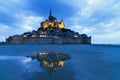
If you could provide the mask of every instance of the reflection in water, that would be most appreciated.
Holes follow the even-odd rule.
[[[33,60],[36,59],[40,62],[40,66],[48,71],[49,75],[49,77],[51,77],[53,73],[60,69],[61,67],[63,70],[65,63],[65,61],[71,59],[71,56],[67,54],[61,53],[47,52],[42,52],[38,53],[34,53],[33,55],[29,56],[26,57],[31,57]],[[64,70],[68,71],[66,72],[62,71],[65,73],[66,73],[69,71],[65,69]],[[70,71],[69,74],[71,75]],[[59,74],[61,75],[64,73]]]
[[[46,52],[39,52],[41,53],[36,53],[29,57],[33,58],[31,59],[36,59],[40,62],[40,66],[48,70],[49,73],[52,73],[56,71],[59,67],[62,68],[64,67],[65,61],[66,60],[71,59],[71,56],[67,54],[60,53]]]

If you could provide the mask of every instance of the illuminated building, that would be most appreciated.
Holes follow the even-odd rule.
[[[56,27],[61,28],[61,29],[65,27],[64,21],[62,20],[59,22],[57,22],[57,18],[53,16],[52,15],[51,9],[50,12],[48,19],[42,22],[41,25],[42,28],[45,29],[49,27],[55,28]]]

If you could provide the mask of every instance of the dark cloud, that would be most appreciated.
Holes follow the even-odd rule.
[[[0,24],[4,24],[14,28],[17,27],[13,25],[17,23],[16,22],[20,21],[15,18],[15,17],[3,14],[0,14]]]
[[[49,15],[49,11],[51,7],[53,14],[53,15],[58,16],[62,18],[68,17],[72,16],[75,12],[75,10],[71,7],[64,4],[58,1],[54,0],[47,0],[49,1],[41,0],[31,0],[33,1],[29,1],[28,6],[28,10],[35,12],[36,14],[41,16],[45,16],[45,17]]]

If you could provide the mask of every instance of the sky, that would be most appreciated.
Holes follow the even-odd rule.
[[[52,15],[56,17],[58,21],[63,20],[65,21],[65,27],[73,30],[80,33],[81,34],[87,34],[88,36],[92,36],[92,43],[95,44],[120,44],[120,0],[68,0],[70,1],[66,0],[0,0],[0,41],[5,41],[6,38],[13,35],[18,34],[22,34],[22,33],[34,30],[36,30],[40,27],[40,23],[48,18],[49,14],[49,10],[52,9]]]

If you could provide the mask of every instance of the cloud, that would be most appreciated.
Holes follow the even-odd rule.
[[[0,41],[5,41],[5,38],[7,37],[3,36],[0,35],[0,39],[2,39]]]
[[[28,15],[30,16],[24,15],[19,15],[21,14],[14,16],[19,20],[15,25],[19,28],[23,29],[23,31],[32,31],[34,29],[38,29],[36,28],[40,27],[40,22],[43,21],[43,18],[38,16]]]
[[[98,35],[94,34],[92,37],[93,39],[92,38],[92,43],[106,44],[120,44],[120,34],[119,36],[120,32],[119,30],[118,32],[114,32],[109,34],[100,35],[96,34]]]
[[[10,33],[11,29],[11,27],[5,24],[0,23],[0,28],[1,26],[0,31],[0,41],[5,41],[5,38],[8,37],[8,33]]]
[[[92,38],[92,42],[95,43],[105,43],[103,44],[107,43],[106,44],[114,43],[115,44],[120,43],[119,40],[120,42],[120,35],[119,37],[120,31],[120,26],[119,19],[114,19],[109,21],[97,23],[96,24],[87,26],[83,24],[83,25],[78,24],[80,25],[72,25],[71,28],[76,31],[77,31],[81,34],[84,33],[89,35],[90,36],[91,34]]]
[[[120,44],[120,36],[119,38],[120,30],[120,22],[119,24],[120,18],[120,1],[115,0],[111,0],[107,1],[103,0],[75,0],[75,2],[73,2],[73,0],[71,0],[71,2],[70,3],[66,3],[68,6],[68,4],[73,6],[76,10],[77,8],[76,14],[72,14],[74,15],[72,16],[68,19],[68,22],[71,22],[69,26],[74,30],[79,32],[80,33],[85,33],[89,35],[93,36],[92,41],[95,41],[92,43],[117,43],[119,42]],[[64,0],[63,2],[65,2]]]
[[[74,8],[81,9],[85,4],[86,6],[86,2],[89,0],[69,0],[69,3],[68,0],[59,0],[59,2],[63,3],[71,7],[76,7]]]
[[[18,13],[18,11],[23,9],[23,7],[24,9],[26,5],[25,5],[27,1],[28,0],[24,0],[24,2],[20,0],[3,0],[5,1],[0,1],[0,12],[10,16],[14,15],[14,13]]]
[[[9,29],[9,26],[8,26],[4,24],[2,24],[0,23],[1,28],[0,31],[0,32],[4,32]]]
[[[22,15],[18,14],[20,15],[15,17],[18,19],[14,24],[13,22],[12,26],[11,26],[4,24],[0,24],[1,29],[0,30],[0,37],[1,35],[0,40],[1,38],[0,42],[2,39],[2,41],[9,36],[17,34],[21,34],[25,32],[34,30],[40,27],[40,22],[44,20],[43,19],[42,17],[34,16],[31,15],[31,16]]]
[[[72,24],[71,29],[80,33],[81,34],[86,34],[91,35],[91,33],[95,30],[97,29],[93,27],[93,28],[86,27],[81,25],[73,25]]]
[[[38,28],[40,26],[40,22],[41,22],[43,18],[39,16],[35,15],[37,14],[31,11],[27,10],[28,0],[24,0],[24,2],[20,0],[3,0],[5,1],[0,1],[0,18],[1,16],[0,21],[1,22],[0,25],[1,29],[0,30],[0,42],[2,39],[2,41],[4,40],[5,42],[5,38],[8,38],[6,37],[11,36],[17,34],[22,34],[22,33],[27,31],[31,31]]]
[[[24,2],[20,0],[3,0],[5,1],[0,1],[0,22],[4,24],[8,25],[12,27],[12,24],[16,22],[14,21],[18,21],[17,20],[14,16],[14,15],[22,13],[23,14],[28,14],[29,11],[26,10],[27,5],[27,1],[29,0],[24,0]]]

